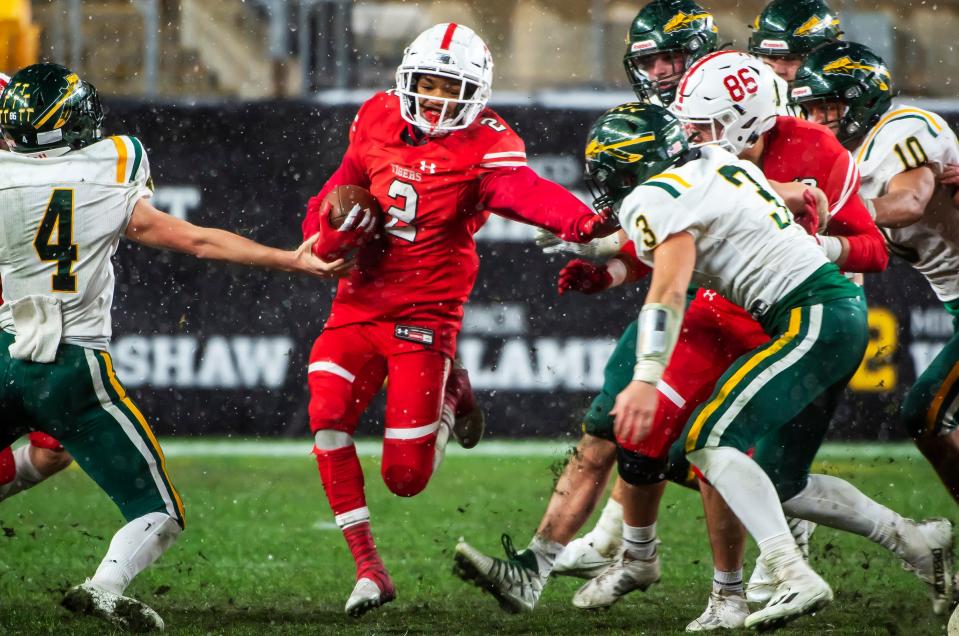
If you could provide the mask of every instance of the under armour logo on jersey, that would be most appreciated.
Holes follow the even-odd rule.
[[[710,301],[714,300],[718,293],[712,290],[707,290],[704,292],[704,296],[706,300]]]
[[[422,160],[419,169],[424,172],[428,172],[430,174],[435,174],[436,170],[436,163],[431,163],[427,164],[426,160]]]

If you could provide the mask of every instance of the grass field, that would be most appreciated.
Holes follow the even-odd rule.
[[[129,591],[159,611],[172,634],[626,634],[676,634],[703,609],[712,573],[697,495],[672,487],[667,490],[659,526],[664,573],[661,583],[644,594],[636,593],[607,612],[583,613],[569,605],[579,580],[552,580],[536,613],[518,616],[502,614],[493,599],[451,575],[451,550],[461,535],[482,549],[498,553],[500,533],[511,533],[518,545],[525,545],[540,516],[563,457],[559,443],[491,446],[484,456],[450,455],[426,493],[409,501],[392,496],[380,482],[374,444],[363,445],[369,502],[380,549],[398,587],[397,601],[356,621],[341,612],[353,581],[352,562],[329,512],[307,444],[271,443],[243,444],[170,441],[167,464],[187,506],[188,528],[174,548],[134,582]],[[122,518],[113,506],[83,473],[74,467],[51,481],[0,505],[0,634],[102,634],[111,632],[95,619],[73,617],[57,606],[63,591],[92,574]],[[888,554],[865,540],[819,529],[813,539],[812,562],[836,590],[836,601],[817,616],[802,619],[781,634],[944,634],[945,619],[933,616],[922,586]],[[826,447],[818,469],[849,478],[868,494],[910,516],[956,515],[954,506],[926,464],[904,445],[862,448]]]

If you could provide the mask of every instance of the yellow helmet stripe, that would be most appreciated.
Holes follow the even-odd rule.
[[[46,123],[62,106],[73,94],[76,90],[79,84],[79,76],[74,73],[67,77],[68,86],[64,95],[44,113],[38,121],[34,122],[34,127],[38,129]]]

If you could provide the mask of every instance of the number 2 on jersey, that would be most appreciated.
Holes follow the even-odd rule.
[[[418,199],[418,194],[412,184],[395,178],[388,188],[388,196],[402,203],[402,207],[392,206],[385,211],[391,217],[384,226],[387,232],[409,242],[414,242],[417,234],[417,228],[412,225],[417,213]],[[400,222],[407,224],[400,227],[395,226]]]
[[[43,262],[57,262],[57,271],[52,276],[52,291],[75,293],[77,289],[77,277],[72,271],[73,264],[78,261],[78,245],[73,242],[74,200],[74,191],[70,189],[54,189],[33,243],[38,256]],[[56,231],[56,242],[51,241]]]

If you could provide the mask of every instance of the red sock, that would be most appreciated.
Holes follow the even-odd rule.
[[[324,451],[314,447],[313,451],[315,455],[321,479],[332,511],[337,517],[366,506],[364,491],[364,478],[354,444],[328,451]]]
[[[343,533],[356,564],[356,576],[357,580],[364,577],[373,580],[384,593],[392,593],[394,588],[386,569],[376,549],[369,522],[366,521],[344,528]]]
[[[366,507],[362,470],[353,445],[329,451],[324,451],[314,448],[321,479],[337,523],[342,531],[356,564],[357,579],[365,577],[374,581],[384,593],[393,593],[393,585],[377,552],[370,528],[369,513]]]

